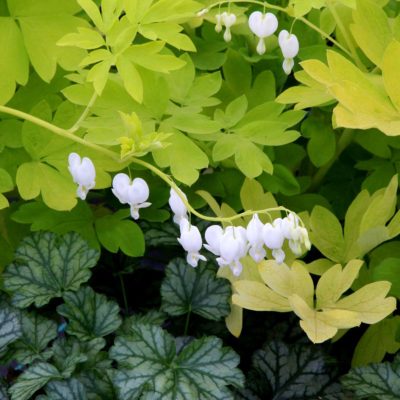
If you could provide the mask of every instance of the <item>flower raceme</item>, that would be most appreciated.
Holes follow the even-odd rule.
[[[115,175],[113,179],[113,185],[112,192],[118,199],[122,204],[129,204],[132,218],[136,220],[139,218],[139,209],[142,208],[148,207],[152,204],[146,201],[149,195],[149,189],[147,183],[141,178],[135,178],[132,182],[128,175],[121,173]]]
[[[87,157],[82,158],[76,153],[70,153],[68,160],[69,165],[68,168],[72,176],[73,180],[78,186],[76,194],[80,199],[85,200],[88,192],[90,189],[94,188],[95,184],[96,171],[92,161]]]

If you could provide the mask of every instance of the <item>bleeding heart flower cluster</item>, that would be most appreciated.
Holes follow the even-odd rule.
[[[300,256],[305,249],[310,249],[311,245],[307,231],[301,224],[297,214],[291,213],[286,217],[276,219],[271,223],[263,224],[255,213],[246,228],[239,226],[229,226],[224,229],[219,225],[210,225],[205,232],[205,248],[216,256],[216,261],[220,267],[228,266],[235,276],[239,276],[243,268],[240,260],[248,254],[255,262],[259,262],[267,256],[267,249],[271,251],[272,256],[279,264],[285,260],[285,253],[282,248],[286,239],[290,249],[296,256]],[[181,198],[173,188],[170,192],[169,204],[174,214],[173,220],[180,228],[180,236],[178,240],[187,253],[187,262],[195,268],[200,260],[207,260],[199,253],[204,244],[198,228],[189,222],[187,209]],[[180,196],[187,198],[181,191]]]
[[[282,263],[286,257],[282,246],[287,239],[289,247],[296,256],[300,256],[304,249],[310,249],[311,245],[307,231],[301,224],[297,214],[291,213],[286,217],[276,219],[271,223],[263,224],[255,213],[246,228],[239,226],[229,226],[224,229],[219,225],[210,225],[205,232],[205,248],[216,256],[216,261],[220,267],[229,267],[235,276],[240,275],[243,268],[240,260],[248,254],[255,262],[259,262],[267,256],[267,250],[271,251],[272,256],[278,263]],[[198,228],[190,223],[187,208],[183,199],[187,201],[186,194],[170,189],[169,205],[174,215],[172,220],[180,227],[180,236],[178,240],[187,254],[186,258],[189,265],[196,267],[200,260],[206,261],[205,257],[200,254],[203,244],[202,237]],[[112,184],[112,191],[121,203],[129,205],[132,218],[136,220],[139,216],[139,209],[151,206],[147,200],[149,196],[149,188],[146,182],[141,178],[131,180],[129,176],[123,173],[119,173],[114,176]],[[86,157],[81,158],[77,153],[71,153],[68,158],[69,164],[69,169],[74,181],[78,185],[77,196],[84,200],[89,190],[95,186],[95,168],[92,161]]]
[[[265,39],[275,33],[278,27],[278,18],[271,12],[263,13],[259,11],[255,11],[250,14],[248,21],[249,28],[258,39],[256,50],[258,54],[263,55],[266,51]],[[299,43],[296,35],[290,33],[286,30],[282,30],[279,34],[278,41],[284,60],[282,66],[285,73],[289,75],[293,69],[294,63],[294,57],[296,57],[299,51]],[[237,19],[235,14],[228,12],[217,13],[215,17],[216,21],[215,30],[220,33],[225,26],[225,31],[223,36],[225,41],[229,42],[232,38],[231,31],[231,27],[236,23]],[[203,16],[207,9],[201,11],[198,15]]]

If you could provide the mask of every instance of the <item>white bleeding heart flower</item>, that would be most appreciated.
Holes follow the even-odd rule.
[[[231,41],[232,36],[231,33],[230,29],[236,22],[237,18],[235,14],[226,12],[221,13],[221,20],[226,29],[223,36],[225,41],[227,42]]]
[[[217,259],[219,266],[229,266],[232,272],[235,276],[239,276],[242,271],[243,267],[240,261],[240,259],[246,255],[248,246],[247,243],[246,230],[242,227],[227,227],[224,232],[220,240],[219,251],[220,255]]]
[[[278,21],[275,15],[271,13],[264,14],[259,11],[254,11],[249,17],[248,23],[250,29],[257,37],[261,38],[265,38],[270,36],[274,34],[278,27]]]
[[[255,262],[259,262],[265,258],[266,252],[264,248],[263,233],[263,224],[260,220],[257,214],[254,214],[252,218],[248,224],[246,230],[246,235],[250,246],[249,253]]]
[[[204,244],[204,247],[209,251],[215,255],[219,256],[220,254],[220,243],[224,232],[221,226],[217,225],[211,225],[206,229],[205,234],[205,239],[207,243],[208,244]]]
[[[266,246],[270,249],[278,249],[282,247],[285,238],[284,237],[281,228],[278,226],[273,226],[272,224],[268,223],[264,225],[263,230],[263,240]]]
[[[216,14],[215,19],[216,17],[216,21],[215,30],[217,33],[221,32],[223,28],[222,23],[223,22],[222,19],[222,14]]]
[[[176,191],[172,188],[171,187],[169,201],[169,205],[174,214],[173,221],[177,224],[179,225],[182,219],[187,219],[188,217],[187,212],[187,208],[182,200]],[[185,194],[181,191],[180,190],[180,194],[185,198],[183,199],[187,200],[187,198]]]
[[[283,65],[282,66],[285,73],[289,75],[294,65],[294,57],[296,57],[299,51],[299,42],[296,35],[290,33],[286,30],[282,30],[279,34],[278,39],[279,45],[281,49],[284,59]]]
[[[250,30],[256,35],[259,39],[256,49],[257,53],[261,55],[265,53],[266,49],[264,39],[274,34],[278,27],[278,21],[275,15],[271,13],[264,14],[259,11],[256,11],[250,14],[248,22]]]
[[[187,253],[186,259],[189,265],[193,267],[197,267],[199,260],[206,261],[206,258],[202,255],[199,252],[202,246],[202,240],[201,235],[197,227],[190,224],[188,220],[183,219],[180,224],[180,237],[177,239]]]
[[[76,192],[77,196],[83,200],[85,200],[88,192],[91,189],[95,186],[95,181],[96,173],[94,165],[92,161],[87,157],[82,158],[76,153],[70,153],[68,159],[69,164],[68,168],[72,176],[74,182],[79,185]]]
[[[136,178],[131,181],[128,175],[123,173],[119,173],[114,177],[113,181],[113,185],[112,192],[118,199],[122,204],[129,204],[132,218],[136,220],[139,218],[139,209],[148,207],[152,204],[146,201],[149,195],[149,188],[146,182],[141,178]]]

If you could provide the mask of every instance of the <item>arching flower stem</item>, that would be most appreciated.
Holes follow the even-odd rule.
[[[245,3],[258,5],[263,7],[264,10],[267,9],[279,11],[287,14],[292,17],[289,7],[283,7],[271,4],[265,1],[251,0],[223,0],[214,3],[206,7],[209,10],[216,7],[220,7],[225,4],[236,3]],[[354,54],[343,46],[330,35],[325,32],[317,26],[308,20],[304,17],[298,17],[297,20],[302,22],[306,25],[320,34],[320,35],[334,44],[349,56],[354,59]]]
[[[72,133],[68,130],[59,127],[51,123],[29,114],[6,106],[0,106],[0,113],[5,113],[30,122],[34,124],[50,131],[57,135],[83,145],[105,155],[118,163],[123,164],[128,161],[142,166],[151,171],[177,192],[178,195],[187,208],[190,213],[201,219],[212,222],[224,222],[229,223],[240,218],[254,215],[255,213],[262,214],[269,214],[270,212],[279,211],[291,212],[292,211],[282,206],[260,210],[248,210],[230,217],[211,217],[203,214],[195,210],[185,198],[177,184],[165,173],[153,165],[145,161],[133,156],[128,156],[122,159],[120,158],[119,153],[114,152],[94,143],[92,143]],[[304,226],[303,222],[300,223]]]

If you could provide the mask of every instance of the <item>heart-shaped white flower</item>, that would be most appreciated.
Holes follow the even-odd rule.
[[[250,16],[248,22],[250,30],[259,38],[265,38],[272,35],[276,31],[278,27],[278,21],[275,15],[271,13],[264,14],[259,11],[254,11]]]
[[[77,192],[77,196],[83,200],[85,200],[88,192],[91,189],[95,186],[95,179],[96,173],[95,168],[92,161],[87,157],[82,158],[76,153],[71,153],[68,158],[69,166],[68,168],[73,178],[73,181],[78,185]]]
[[[297,56],[297,55],[299,51],[299,43],[297,38],[295,34],[291,34],[286,30],[282,30],[279,34],[278,39],[279,45],[281,49],[283,56],[287,59],[292,59]]]

